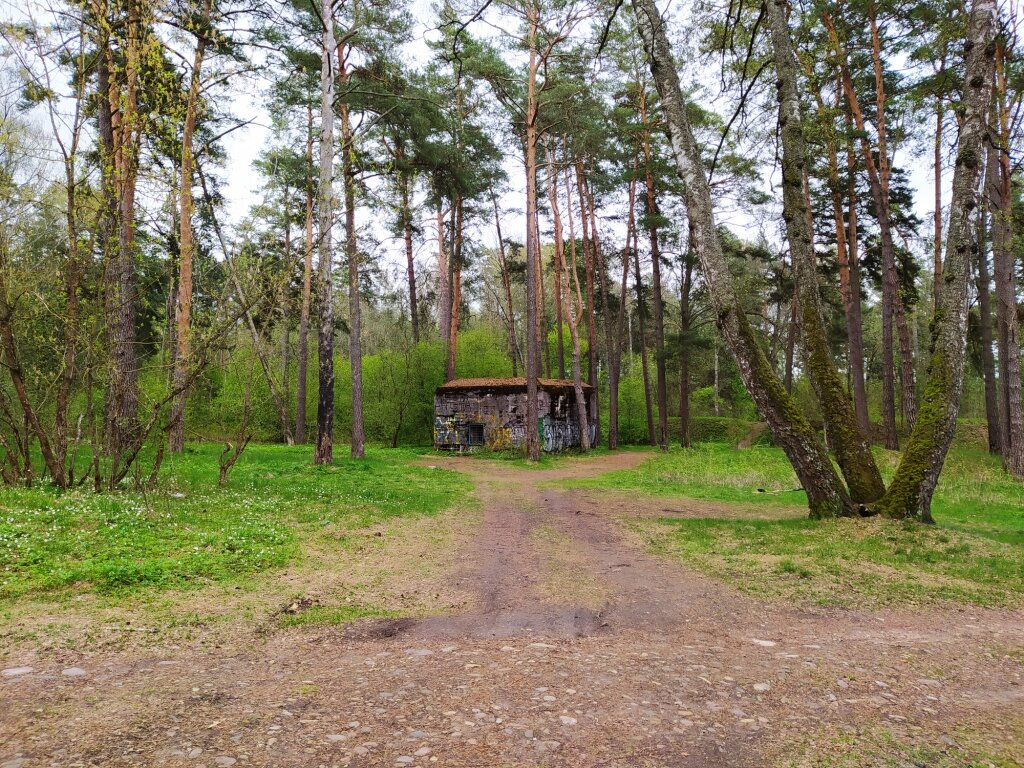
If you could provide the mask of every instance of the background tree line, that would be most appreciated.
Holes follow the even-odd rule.
[[[816,515],[883,512],[923,518],[958,415],[985,419],[988,444],[1012,474],[1024,476],[1019,313],[1021,75],[1016,7],[989,2],[914,4],[853,1],[750,5],[696,3],[667,21],[650,2],[503,0],[410,5],[362,0],[249,4],[232,0],[81,0],[34,7],[3,24],[4,81],[0,120],[0,347],[7,372],[0,391],[3,480],[102,487],[155,481],[162,460],[194,438],[312,442],[315,462],[330,463],[336,438],[361,457],[365,443],[430,443],[433,391],[443,380],[466,376],[558,377],[599,392],[582,421],[597,422],[599,443],[689,444],[730,418],[764,420],[797,469]],[[272,127],[258,161],[261,199],[241,218],[226,214],[237,190],[225,158],[245,122],[231,112],[241,90],[254,94]],[[868,446],[906,449],[896,481],[886,490]]]

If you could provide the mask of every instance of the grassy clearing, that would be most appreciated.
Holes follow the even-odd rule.
[[[742,450],[710,444],[689,450],[677,449],[649,460],[638,468],[610,473],[597,478],[575,481],[575,485],[621,493],[627,496],[679,496],[710,501],[708,516],[664,517],[632,520],[631,524],[654,551],[683,560],[687,564],[754,594],[809,603],[846,606],[929,603],[955,601],[986,605],[1019,605],[1024,597],[1024,486],[1008,477],[993,458],[975,449],[958,447],[951,452],[932,506],[937,526],[923,526],[877,519],[818,522],[807,520],[803,492],[791,492],[798,484],[781,450],[764,446]],[[891,476],[898,457],[896,453],[878,452],[884,475]]]
[[[376,450],[363,461],[341,459],[332,467],[312,467],[308,447],[251,445],[233,471],[226,488],[217,488],[217,445],[191,445],[184,454],[168,460],[157,492],[97,494],[84,490],[62,493],[46,488],[25,489],[11,488],[0,490],[0,604],[32,595],[50,598],[92,592],[121,597],[135,592],[198,588],[220,582],[237,582],[300,559],[302,545],[313,536],[328,536],[344,548],[347,534],[394,518],[432,515],[462,500],[471,484],[456,473],[413,465],[416,452]]]
[[[910,768],[914,766],[927,766],[931,768],[1018,768],[1024,764],[1024,720],[1017,718],[1007,726],[983,732],[972,728],[959,728],[943,743],[936,739],[929,739],[927,744],[921,735],[911,737],[880,725],[864,729],[856,733],[844,731],[836,734],[811,734],[800,744],[790,745],[776,761],[778,768]]]
[[[674,448],[668,452],[656,454],[639,466],[573,482],[573,486],[608,490],[641,495],[676,496],[712,501],[735,502],[753,502],[778,506],[804,506],[807,499],[780,449],[757,446],[741,450],[722,443],[701,443],[690,449]]]

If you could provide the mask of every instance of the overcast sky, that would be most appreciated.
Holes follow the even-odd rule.
[[[258,156],[267,146],[271,137],[264,90],[268,84],[262,77],[236,78],[231,91],[234,117],[252,122],[224,139],[228,160],[221,174],[226,180],[225,195],[229,222],[236,224],[249,213],[251,207],[262,201],[264,180],[252,165]],[[502,200],[504,236],[520,240],[524,238],[525,223],[522,211],[525,197],[523,168],[517,147],[508,147],[505,165],[510,185]],[[911,182],[916,189],[915,206],[924,223],[921,235],[930,236],[933,193],[933,179],[930,159],[900,156],[897,163],[909,170]],[[430,56],[425,40],[432,34],[430,25],[434,17],[430,0],[412,0],[412,15],[415,22],[411,41],[403,47],[402,60],[414,66],[423,66]],[[778,236],[779,222],[758,220],[747,211],[733,206],[720,210],[720,221],[750,239],[762,234],[774,239]],[[702,76],[711,80],[705,84],[701,106],[723,112],[728,106],[715,104],[715,82],[707,69],[682,71],[684,85]],[[7,19],[24,19],[26,7],[35,8],[37,18],[45,18],[45,4],[39,0],[31,0],[29,5],[0,0],[0,16]],[[383,242],[373,255],[395,265],[405,260],[400,241]],[[418,260],[433,265],[432,239],[429,233],[433,226],[433,214],[424,212],[425,243],[420,245]],[[495,244],[493,225],[485,222],[468,234],[487,246]],[[375,223],[380,217],[360,208],[358,225],[381,229]],[[493,36],[498,34],[493,26],[478,24],[470,31],[476,34]],[[608,221],[603,234],[621,234],[622,226]],[[950,175],[946,175],[944,195],[948,200]],[[773,130],[773,122],[765,130]],[[626,6],[620,12],[629,12]]]

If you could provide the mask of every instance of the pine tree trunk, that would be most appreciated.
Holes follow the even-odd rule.
[[[921,410],[888,491],[876,507],[887,516],[931,521],[930,502],[955,430],[963,380],[967,325],[967,291],[969,268],[977,245],[974,229],[979,202],[978,185],[984,159],[983,142],[987,133],[986,118],[992,95],[993,38],[995,32],[996,0],[975,0],[970,15],[970,25],[966,44],[965,91],[961,102],[962,116],[959,145],[956,159],[939,309],[933,322],[929,380],[925,387]]]
[[[680,443],[685,448],[691,447],[690,424],[690,364],[692,343],[690,336],[692,331],[691,300],[693,257],[689,247],[683,257],[683,274],[680,286],[680,311],[681,329],[679,410],[680,414]]]
[[[111,460],[111,476],[118,474],[122,466],[122,454],[134,440],[138,427],[138,360],[135,335],[137,290],[135,262],[135,200],[139,146],[139,119],[138,100],[141,57],[142,24],[137,3],[128,3],[127,27],[123,30],[119,54],[124,59],[116,63],[111,39],[107,36],[100,42],[97,67],[99,136],[103,193],[103,300],[109,361],[109,385],[106,399],[104,425],[104,452]],[[97,19],[100,28],[110,30],[109,19]]]
[[[610,366],[614,347],[613,341],[608,293],[608,287],[609,273],[602,249],[596,217],[596,209],[594,197],[584,175],[583,183],[587,198],[588,215],[590,222],[592,252],[596,273],[595,278],[598,282],[605,328],[605,342],[606,358]]]
[[[912,429],[917,417],[916,373],[914,364],[915,354],[915,347],[911,340],[905,303],[897,289],[895,308],[896,312],[895,319],[900,350],[900,367],[901,401],[903,415],[906,427]]]
[[[452,223],[452,256],[450,268],[451,280],[451,301],[449,338],[447,348],[448,354],[446,380],[452,380],[456,378],[457,343],[460,320],[461,296],[462,245],[463,241],[462,227],[463,223],[463,200],[458,194],[453,202]]]
[[[282,291],[281,318],[282,331],[281,335],[282,381],[282,394],[286,410],[290,401],[290,374],[291,312],[289,291]],[[291,269],[293,255],[292,250],[291,225],[292,205],[289,187],[285,185],[283,192],[284,222],[283,245],[283,255],[284,263]]]
[[[1018,315],[1013,222],[1012,172],[1009,150],[1010,144],[1009,116],[1006,101],[1007,77],[1004,63],[1005,51],[1003,41],[998,41],[996,49],[995,111],[997,115],[998,151],[994,153],[998,161],[996,177],[998,189],[992,214],[992,235],[1000,359],[1000,376],[1002,384],[1002,399],[1005,429],[1002,456],[1004,468],[1016,478],[1024,478],[1024,418],[1022,414],[1022,379],[1020,355],[1020,329]]]
[[[509,351],[513,378],[518,375],[517,371],[518,361],[520,355],[515,327],[515,320],[511,281],[505,249],[505,245],[501,230],[500,214],[496,197],[492,196],[495,215],[495,221],[498,243],[498,251],[502,282],[505,296],[509,343]]]
[[[544,277],[544,267],[539,229],[536,236],[538,265],[537,267],[539,315],[540,329],[540,342],[543,348],[544,375],[548,378],[552,378],[551,344],[549,342],[549,327],[547,307],[546,288]]]
[[[875,5],[871,3],[867,6],[872,42],[872,59],[875,82],[876,112],[876,132],[878,139],[878,167],[880,184],[876,194],[882,238],[883,260],[883,270],[887,262],[892,286],[892,305],[895,313],[894,317],[900,348],[902,408],[907,428],[912,429],[916,420],[917,408],[914,356],[908,332],[905,304],[900,293],[891,222],[890,193],[891,167],[889,155],[886,113],[886,91],[882,63],[882,52]]]
[[[180,452],[184,449],[185,433],[185,414],[188,395],[187,384],[190,360],[190,334],[193,282],[192,278],[194,245],[192,227],[193,203],[193,175],[194,153],[192,146],[199,104],[202,66],[206,43],[206,36],[198,35],[190,80],[182,138],[180,191],[178,296],[176,304],[176,348],[173,383],[176,394],[172,402],[171,423],[169,434],[169,447],[172,452]],[[210,12],[210,0],[206,0],[204,7],[204,19],[208,19]]]
[[[852,277],[851,253],[847,237],[838,169],[838,155],[834,141],[829,141],[829,176],[833,214],[835,226],[840,285],[847,331],[847,354],[849,365],[849,377],[854,396],[853,400],[856,417],[860,429],[867,435],[869,429],[866,396],[864,385],[863,353],[860,330],[861,323],[859,279],[855,289]]]
[[[332,248],[334,153],[334,99],[335,85],[331,57],[337,46],[334,36],[332,6],[331,0],[322,0],[321,13],[324,26],[321,59],[321,131],[319,147],[320,172],[318,197],[319,229],[318,267],[317,272],[319,381],[318,386],[317,431],[313,463],[320,465],[333,463],[334,373],[334,334],[332,264]]]
[[[633,253],[635,272],[635,286],[637,301],[637,312],[643,385],[644,385],[645,411],[648,436],[648,442],[653,446],[658,445],[653,414],[653,408],[645,326],[646,304],[643,298],[643,292],[637,233],[638,227],[634,226]]]
[[[894,246],[891,229],[886,170],[888,166],[885,143],[884,118],[884,90],[879,90],[877,100],[882,109],[877,123],[880,146],[878,165],[868,143],[865,122],[850,72],[846,53],[828,13],[823,13],[822,18],[831,36],[833,45],[839,57],[843,89],[857,130],[861,135],[861,147],[868,173],[869,185],[879,226],[882,258],[882,411],[886,447],[895,451],[899,446],[895,413],[894,323],[899,324],[897,313],[902,314],[902,303],[899,298]],[[904,397],[905,409],[914,407],[912,393],[910,399]],[[906,384],[913,393],[913,375]],[[872,16],[872,31],[878,36]]]
[[[581,231],[585,271],[586,293],[586,314],[588,341],[588,383],[591,387],[590,409],[589,414],[595,437],[592,444],[597,445],[600,439],[597,343],[595,308],[595,245],[590,236],[588,209],[583,182],[583,161],[577,160],[575,168],[578,195],[580,202]]]
[[[361,334],[360,281],[359,274],[360,262],[356,236],[355,205],[356,171],[353,164],[354,160],[353,138],[349,121],[348,104],[341,104],[341,126],[343,159],[342,163],[345,191],[346,250],[348,265],[349,319],[349,349],[352,396],[352,411],[350,453],[353,458],[363,458],[365,454],[365,442],[362,367]],[[332,364],[332,382],[331,421],[333,425],[333,368]]]
[[[999,399],[995,371],[995,361],[993,349],[993,323],[991,309],[991,291],[987,245],[987,229],[986,206],[982,205],[978,213],[977,240],[977,272],[976,285],[978,299],[982,362],[985,398],[988,445],[990,454],[1002,454],[1002,427],[999,417]],[[991,162],[986,162],[987,174],[992,168]],[[989,147],[986,152],[990,155],[995,151]]]
[[[801,345],[807,373],[819,403],[829,437],[853,502],[868,503],[881,498],[885,490],[881,475],[871,454],[868,442],[858,423],[854,408],[832,356],[822,315],[809,207],[807,203],[805,174],[807,157],[797,85],[797,64],[785,15],[784,0],[769,0],[767,8],[778,81],[779,121],[782,136],[783,212],[795,273],[801,319]]]
[[[633,213],[635,202],[635,194],[636,182],[634,173],[629,185],[628,199],[629,203],[625,245],[622,252],[623,268],[618,309],[614,327],[609,331],[613,340],[612,353],[609,368],[609,425],[608,448],[615,451],[619,446],[619,388],[621,376],[623,338],[628,291],[628,280],[632,249],[634,240],[635,220]]]
[[[667,380],[664,335],[664,312],[661,273],[661,255],[659,242],[658,223],[659,211],[652,167],[650,141],[652,125],[648,111],[647,100],[648,96],[646,86],[641,91],[640,97],[641,119],[645,126],[643,137],[643,148],[645,164],[646,199],[649,237],[652,263],[652,301],[654,321],[656,380],[656,396],[658,412],[658,423],[655,443],[663,450],[668,450],[667,405]]]
[[[419,318],[413,240],[412,214],[410,200],[411,174],[407,172],[403,172],[400,179],[401,189],[402,222],[406,256],[406,265],[412,334],[414,343],[419,343],[420,339]]]
[[[439,205],[436,216],[438,260],[438,272],[439,330],[444,352],[445,363],[446,381],[451,380],[448,376],[448,370],[447,361],[449,357],[449,352],[448,348],[450,343],[452,319],[451,270],[444,234],[444,225],[445,213]]]
[[[559,380],[564,380],[566,375],[564,344],[564,334],[565,312],[564,303],[569,298],[563,296],[563,286],[564,244],[562,224],[560,220],[560,212],[556,204],[552,209],[552,216],[554,228],[554,241],[555,254],[553,264],[553,290],[556,331],[556,361]],[[553,182],[557,188],[557,176],[553,159],[550,139],[545,139],[545,146],[549,193],[549,201],[552,193],[551,189]]]
[[[863,429],[867,432],[870,429],[864,360],[859,247],[859,234],[857,214],[857,199],[855,186],[856,172],[856,160],[853,145],[847,143],[847,197],[848,205],[847,228],[847,237],[851,304],[850,305],[849,338],[855,407]]]
[[[590,448],[589,427],[587,403],[582,384],[581,349],[578,326],[578,309],[583,307],[577,269],[575,240],[570,185],[566,180],[566,199],[570,236],[569,246],[571,262],[566,264],[560,209],[558,199],[558,179],[554,159],[549,150],[548,157],[548,191],[555,228],[555,242],[558,259],[558,272],[562,283],[560,292],[564,302],[563,313],[568,322],[572,349],[571,366],[577,414],[580,431],[580,449],[587,452]],[[570,273],[575,290],[575,301],[570,283]]]
[[[306,160],[308,171],[306,182],[305,223],[305,234],[302,287],[298,345],[295,438],[297,443],[304,443],[306,439],[306,415],[308,364],[308,336],[311,308],[312,266],[314,247],[314,189],[312,173],[313,153],[313,116],[312,107],[307,107],[307,127]]]
[[[825,140],[828,162],[827,168],[830,197],[835,228],[837,259],[847,334],[848,386],[853,391],[853,401],[857,422],[864,435],[870,440],[870,426],[866,398],[862,333],[861,296],[856,241],[856,200],[851,193],[849,214],[851,227],[848,235],[845,218],[842,186],[839,167],[838,139],[835,132],[830,127]],[[823,123],[832,119],[820,91],[814,91],[819,117]],[[847,156],[849,179],[851,185],[856,168],[851,145],[847,141]],[[842,80],[839,79],[836,108],[842,107]]]
[[[936,121],[933,153],[934,197],[933,228],[933,296],[934,308],[938,310],[941,291],[942,265],[942,146],[944,109],[943,99],[940,94],[936,99]],[[941,61],[940,70],[945,70],[945,56]]]
[[[684,186],[684,194],[694,237],[693,247],[700,257],[721,332],[732,350],[743,380],[755,403],[768,422],[776,441],[782,446],[806,492],[812,517],[829,517],[852,514],[850,500],[825,451],[805,416],[783,387],[754,334],[738,296],[715,226],[712,200],[702,158],[691,129],[681,86],[672,59],[671,50],[662,20],[652,0],[632,0],[640,33],[661,99],[676,165]]]
[[[537,87],[538,57],[537,47],[539,11],[532,1],[527,8],[529,60],[528,65],[525,134],[526,215],[527,306],[526,359],[527,405],[526,441],[527,457],[530,461],[538,461],[540,457],[539,415],[537,402],[540,367],[540,311],[539,302],[540,266],[537,185],[538,101]]]

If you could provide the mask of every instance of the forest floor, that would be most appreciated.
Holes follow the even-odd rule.
[[[729,584],[727,562],[716,579],[690,567],[672,549],[651,552],[652,516],[730,515],[734,502],[642,496],[586,484],[610,472],[631,473],[652,454],[628,452],[548,463],[539,469],[483,459],[424,457],[420,464],[457,471],[472,480],[474,504],[431,517],[398,519],[344,534],[350,556],[341,566],[328,546],[300,567],[290,566],[254,592],[229,583],[166,598],[206,620],[167,622],[151,632],[152,612],[123,613],[112,633],[95,626],[112,620],[113,608],[93,611],[75,599],[57,604],[52,637],[42,614],[27,609],[7,616],[30,629],[4,635],[0,689],[0,767],[73,766],[590,766],[1024,766],[1024,612],[1018,606],[986,607],[953,601],[859,607],[813,604]]]

